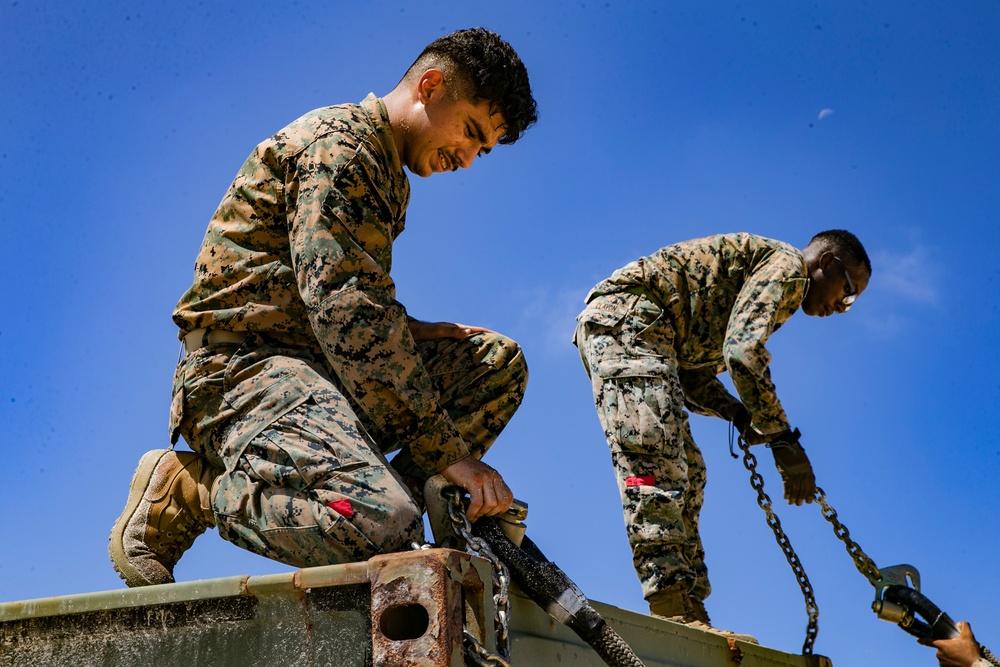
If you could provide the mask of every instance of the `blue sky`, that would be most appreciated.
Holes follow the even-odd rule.
[[[873,258],[871,285],[848,315],[821,320],[798,314],[771,340],[773,378],[792,422],[801,429],[820,484],[857,541],[880,566],[910,562],[922,573],[924,592],[956,618],[970,620],[981,642],[1000,650],[1000,582],[992,565],[1000,527],[994,494],[1000,462],[1000,365],[992,352],[998,330],[998,133],[1000,5],[993,2],[514,2],[508,3],[298,2],[49,3],[5,0],[0,9],[0,244],[6,297],[0,318],[0,444],[6,481],[1,487],[0,601],[119,588],[106,554],[108,530],[123,506],[134,464],[145,450],[165,446],[171,376],[179,348],[170,313],[191,279],[194,258],[210,216],[252,146],[310,109],[388,92],[426,42],[454,29],[484,24],[512,42],[529,68],[541,121],[513,147],[500,147],[466,172],[414,179],[407,229],[396,245],[393,271],[400,299],[417,318],[483,325],[509,334],[523,345],[532,375],[523,406],[487,458],[530,506],[529,535],[595,600],[646,611],[631,564],[610,462],[571,334],[585,292],[617,267],[672,242],[720,232],[751,231],[802,246],[818,230],[843,227],[857,233]],[[753,634],[769,646],[797,653],[807,624],[800,592],[764,520],[742,465],[728,457],[726,424],[696,416],[691,423],[710,470],[702,527],[714,592],[706,603],[716,625]],[[813,583],[821,612],[816,650],[838,665],[933,665],[933,653],[869,612],[872,593],[817,508],[780,505],[780,518]],[[213,532],[201,537],[176,568],[181,580],[286,570],[226,543]],[[768,489],[779,499],[781,486],[767,452],[759,454]]]

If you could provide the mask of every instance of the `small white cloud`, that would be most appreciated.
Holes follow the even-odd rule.
[[[936,305],[939,301],[940,293],[939,284],[943,274],[943,266],[931,249],[922,245],[916,245],[905,253],[882,251],[875,253],[873,259],[873,285],[881,293],[887,293],[895,299],[928,305]]]
[[[912,322],[911,319],[899,314],[889,314],[882,312],[875,314],[866,311],[862,311],[866,313],[858,319],[859,322],[867,329],[873,332],[883,339],[891,339],[904,334],[911,329]]]
[[[824,108],[819,111],[818,116],[818,120],[822,120],[827,117],[833,114],[835,112],[829,108]]]
[[[861,320],[868,329],[888,339],[904,335],[918,325],[916,321],[926,309],[940,307],[946,278],[945,265],[939,249],[921,242],[919,231],[903,229],[895,233],[897,242],[893,251],[880,249],[870,253],[873,269],[873,274],[867,291],[861,298],[872,303],[858,308],[858,314],[867,313]]]
[[[524,292],[518,297],[523,305],[522,316],[525,322],[531,323],[531,327],[536,333],[538,342],[543,345],[547,354],[556,354],[571,351],[576,355],[575,348],[569,343],[576,325],[575,317],[584,307],[584,299],[589,289],[549,287],[538,287]]]

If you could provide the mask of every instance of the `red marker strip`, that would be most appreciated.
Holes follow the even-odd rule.
[[[334,501],[327,503],[327,506],[339,513],[339,514],[345,518],[351,518],[354,513],[353,507],[348,499],[342,499],[340,500]]]
[[[655,486],[655,476],[651,475],[645,475],[643,476],[630,476],[625,479],[625,483],[627,487],[640,486]]]

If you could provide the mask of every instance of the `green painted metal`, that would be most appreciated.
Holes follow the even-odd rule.
[[[0,604],[0,667],[148,667],[262,667],[296,665],[315,667],[371,667],[373,663],[373,630],[379,636],[379,619],[372,619],[373,597],[386,594],[375,587],[368,563],[311,568],[280,575],[231,577],[141,588],[109,591]],[[829,661],[819,656],[798,656],[739,642],[735,653],[725,638],[598,603],[593,604],[649,667],[829,667]],[[532,602],[514,590],[510,626],[512,667],[564,665],[603,667],[601,659],[571,631],[555,622]],[[415,660],[410,654],[405,665],[454,665],[454,656],[446,663]],[[451,573],[438,578],[457,581],[458,567],[450,560]],[[413,582],[427,582],[427,572],[411,572]],[[406,567],[422,568],[416,558]],[[385,599],[378,598],[377,608],[385,608]],[[468,581],[469,569],[465,564],[462,576]],[[465,611],[469,615],[469,599],[464,599]],[[484,560],[481,573],[489,573]]]
[[[735,643],[738,652],[731,651],[727,639],[722,636],[595,602],[594,606],[628,644],[647,667],[794,667],[832,667],[827,657],[794,655],[761,646],[740,642]],[[515,595],[513,599],[511,633],[513,640],[511,662],[514,667],[533,666],[572,665],[576,667],[604,667],[604,662],[578,637],[569,629],[555,622],[525,596]]]
[[[364,667],[370,664],[370,603],[367,582],[351,583],[354,577],[334,578],[337,583],[309,590],[296,587],[293,574],[266,577],[236,577],[42,599],[0,605],[0,664],[4,667],[89,667],[174,666],[249,667],[257,665],[336,665]],[[325,662],[314,661],[313,656],[329,656]]]

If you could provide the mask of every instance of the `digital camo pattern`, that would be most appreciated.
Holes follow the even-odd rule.
[[[768,338],[799,308],[808,288],[808,274],[802,254],[786,243],[744,233],[713,236],[672,245],[629,264],[598,285],[587,296],[588,306],[578,319],[606,318],[593,312],[609,311],[613,314],[622,308],[619,302],[595,297],[641,291],[666,311],[650,328],[670,327],[685,393],[692,411],[718,417],[735,401],[715,376],[727,370],[742,402],[752,416],[752,426],[762,434],[777,433],[790,427],[769,375],[770,355],[765,347]]]
[[[179,431],[194,450],[223,470],[213,486],[212,505],[220,536],[260,555],[301,567],[364,560],[376,554],[400,550],[423,538],[422,507],[416,496],[429,473],[419,468],[404,443],[379,441],[319,360],[305,349],[276,344],[261,335],[250,335],[242,345],[210,345],[189,355],[180,363],[175,380]],[[419,353],[440,398],[476,457],[482,457],[519,406],[527,381],[527,368],[518,345],[500,334],[477,334],[463,340],[443,339],[419,343]],[[404,449],[388,464],[385,455],[400,446]]]
[[[729,234],[669,246],[620,269],[590,292],[586,309],[579,315],[575,341],[592,382],[595,404],[612,455],[636,570],[646,598],[677,582],[686,582],[694,599],[704,599],[710,591],[698,526],[705,482],[704,461],[691,436],[684,407],[703,414],[722,417],[741,402],[729,394],[716,375],[728,369],[756,429],[765,434],[783,430],[789,426],[770,380],[765,342],[799,307],[809,284],[802,254],[787,244],[747,234]]]
[[[408,442],[417,465],[436,472],[470,454],[457,429],[438,402],[429,377],[419,360],[407,323],[405,309],[395,298],[395,286],[389,275],[393,242],[403,229],[410,188],[395,148],[384,105],[371,95],[359,105],[330,106],[307,114],[255,148],[214,214],[196,262],[194,284],[182,298],[173,316],[182,334],[198,328],[261,332],[284,342],[315,348],[375,430]]]
[[[192,448],[225,471],[215,483],[213,505],[221,535],[239,545],[271,558],[299,566],[349,561],[400,548],[422,535],[421,508],[412,493],[419,481],[470,455],[482,456],[506,424],[522,399],[527,371],[517,344],[497,334],[475,335],[463,341],[414,342],[390,277],[392,243],[403,230],[410,188],[394,144],[384,104],[372,94],[360,104],[329,107],[310,112],[258,146],[244,164],[211,221],[196,262],[194,282],[173,313],[182,335],[201,327],[248,334],[242,345],[210,345],[182,359],[175,377],[170,438],[182,435]],[[385,453],[403,450],[394,462],[406,478],[386,463]]]
[[[706,473],[703,457],[691,436],[670,338],[646,342],[645,349],[661,351],[658,357],[638,358],[628,352],[636,337],[648,325],[641,314],[624,317],[613,326],[585,320],[579,324],[575,340],[591,378],[595,405],[609,448],[621,497],[627,533],[633,552],[633,561],[645,598],[676,583],[687,586],[698,600],[709,596],[710,588],[699,531],[699,514],[703,504]],[[628,299],[636,304],[635,313],[658,311],[655,305],[637,296]]]

